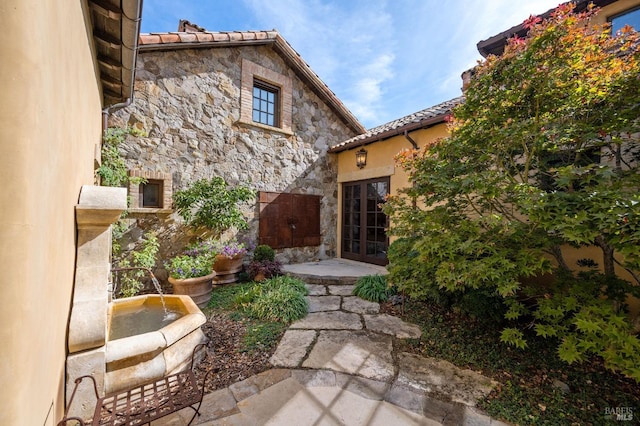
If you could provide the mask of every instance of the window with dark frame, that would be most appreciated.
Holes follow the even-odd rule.
[[[162,208],[163,186],[163,181],[159,180],[148,180],[147,183],[143,183],[139,185],[139,192],[140,207],[145,208]]]
[[[619,14],[613,16],[609,18],[611,25],[611,30],[614,35],[621,29],[626,25],[630,25],[632,27],[637,31],[640,31],[640,7],[638,7],[633,9],[625,11]]]
[[[539,165],[538,176],[539,187],[546,192],[561,191],[563,190],[557,187],[555,183],[554,170],[558,168],[573,165],[580,167],[587,166],[593,164],[599,164],[601,160],[601,149],[598,147],[591,147],[583,150],[580,157],[580,161],[576,161],[576,153],[569,150],[555,152],[542,157]],[[581,184],[575,183],[579,186]]]
[[[279,88],[254,78],[253,93],[253,102],[252,117],[253,121],[262,124],[275,127],[279,127],[279,99]]]

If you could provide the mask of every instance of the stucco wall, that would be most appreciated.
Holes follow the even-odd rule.
[[[357,168],[355,152],[361,148],[359,147],[337,153],[338,159],[338,227],[336,232],[338,237],[338,253],[340,253],[341,236],[342,188],[342,183],[390,176],[390,191],[391,195],[397,194],[398,190],[409,185],[408,175],[402,168],[396,167],[394,159],[397,154],[405,150],[413,149],[412,144],[402,134],[385,140],[366,145],[367,155],[367,165],[361,169]],[[426,129],[420,129],[408,134],[416,143],[420,149],[428,143],[440,138],[448,136],[446,125],[442,123]]]
[[[635,7],[640,6],[640,0],[618,0],[612,4],[602,8],[593,20],[593,22],[598,24],[602,24],[608,21],[611,17],[619,14]]]
[[[0,299],[4,301],[0,314],[0,425],[51,425],[62,416],[66,332],[74,274],[75,242],[74,207],[77,203],[81,185],[93,183],[94,148],[101,138],[101,101],[91,49],[85,2],[25,0],[3,0],[0,4],[0,25],[4,33],[4,41],[0,45],[0,166],[0,271]]]
[[[128,140],[122,149],[129,168],[171,174],[174,190],[182,189],[195,180],[220,175],[230,184],[245,184],[259,191],[304,193],[322,196],[321,209],[322,246],[281,250],[278,255],[279,260],[296,262],[314,259],[323,251],[329,254],[335,251],[337,165],[334,156],[326,154],[327,147],[355,135],[295,74],[269,46],[247,46],[169,51],[141,51],[138,57],[134,104],[118,112],[111,118],[110,125],[122,126],[127,124],[145,129],[149,137]],[[282,132],[265,126],[247,124],[241,113],[242,70],[249,64],[291,80],[291,123]],[[138,227],[129,233],[135,238],[140,229],[152,229],[161,233],[161,261],[174,254],[185,241],[176,241],[176,236],[184,233],[176,214],[165,216],[136,213]],[[258,227],[257,203],[247,209],[250,225],[249,236],[256,240]],[[161,279],[165,276],[159,262],[158,274]]]

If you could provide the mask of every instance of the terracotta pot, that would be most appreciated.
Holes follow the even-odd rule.
[[[186,295],[190,296],[199,307],[205,307],[208,303],[211,297],[213,287],[212,286],[212,280],[216,274],[214,271],[212,274],[206,276],[183,279],[179,279],[170,277],[168,279],[172,285],[174,294]]]
[[[213,269],[217,275],[225,275],[235,273],[241,271],[243,264],[243,257],[245,256],[241,255],[231,258],[221,255],[217,255],[214,260]]]

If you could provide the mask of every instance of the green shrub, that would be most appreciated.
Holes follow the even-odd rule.
[[[281,321],[285,323],[290,323],[304,317],[308,311],[308,304],[304,295],[292,287],[283,286],[272,290],[264,292],[248,305],[248,311],[251,316],[261,320],[274,321]]]
[[[245,307],[252,303],[263,293],[263,288],[259,285],[255,285],[236,295],[234,299],[235,304],[240,306]]]
[[[286,323],[292,322],[305,316],[308,311],[308,304],[305,296],[308,292],[305,285],[301,280],[289,277],[280,276],[265,281],[261,284],[257,284],[250,288],[240,293],[234,298],[237,305],[245,309],[250,316],[261,320],[270,321],[278,321]]]
[[[353,291],[353,294],[363,299],[374,302],[385,302],[394,292],[392,288],[388,286],[386,276],[377,274],[375,275],[368,275],[359,278]]]
[[[145,268],[150,270],[155,266],[156,258],[159,248],[159,243],[156,235],[152,233],[145,236],[140,250],[132,251],[129,258],[122,259],[118,264],[116,269],[121,268]],[[137,295],[144,285],[142,279],[148,275],[147,271],[140,269],[135,269],[131,270],[122,270],[117,277],[117,293],[118,297],[132,297]]]
[[[216,176],[210,179],[201,179],[190,184],[188,188],[175,192],[173,196],[175,209],[184,220],[186,224],[195,228],[206,228],[219,234],[234,226],[239,230],[248,228],[247,221],[240,207],[241,203],[251,202],[255,197],[255,191],[245,186],[239,185],[232,188],[222,177]]]
[[[278,276],[264,282],[261,286],[265,289],[276,289],[284,287],[289,287],[299,292],[304,295],[308,295],[308,290],[305,283],[300,279],[287,276]]]
[[[258,245],[254,251],[253,258],[254,261],[259,262],[268,261],[273,262],[275,259],[275,253],[274,249],[267,245]]]
[[[243,352],[264,351],[277,345],[287,327],[287,325],[281,322],[266,322],[262,323],[248,324],[246,332],[243,338],[243,347],[239,350]]]

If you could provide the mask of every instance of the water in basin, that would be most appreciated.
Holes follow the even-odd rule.
[[[169,309],[165,310],[162,305],[139,305],[128,307],[120,307],[113,315],[110,326],[109,336],[109,340],[114,340],[154,331],[156,331],[182,317],[185,313]]]

